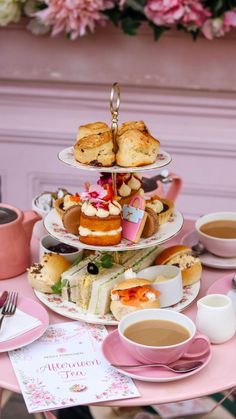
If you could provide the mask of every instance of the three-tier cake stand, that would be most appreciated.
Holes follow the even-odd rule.
[[[81,243],[78,236],[68,233],[65,229],[60,218],[55,209],[52,209],[44,220],[44,224],[49,234],[61,242],[84,249],[115,252],[117,263],[120,251],[141,249],[148,247],[160,245],[175,236],[181,229],[184,221],[181,213],[175,208],[169,221],[162,225],[160,227],[156,234],[148,238],[141,238],[138,243],[134,243],[122,238],[121,242],[114,246],[94,246]],[[58,156],[62,162],[83,171],[108,172],[112,174],[113,188],[116,195],[116,173],[126,173],[141,172],[153,170],[158,170],[167,165],[171,162],[171,156],[163,150],[160,150],[155,163],[145,166],[124,168],[116,165],[109,167],[105,167],[91,166],[79,163],[74,158],[73,147],[68,147],[60,152]],[[61,297],[57,295],[48,295],[35,291],[36,295],[43,303],[54,311],[66,317],[94,324],[115,325],[118,323],[110,313],[104,316],[100,316],[92,314],[78,307],[73,303],[63,301]],[[118,83],[114,83],[111,91],[110,102],[110,109],[112,117],[111,130],[112,128],[114,146],[116,149],[116,139],[118,128],[118,119],[120,103],[120,88]],[[196,297],[199,291],[200,282],[184,288],[184,296],[181,302],[170,308],[180,312],[189,305]]]

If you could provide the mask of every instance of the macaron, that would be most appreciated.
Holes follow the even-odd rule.
[[[145,210],[147,216],[143,231],[141,237],[146,238],[150,237],[158,231],[159,227],[158,215],[155,212],[155,211],[150,208],[146,207]]]
[[[63,215],[62,220],[64,226],[67,231],[72,234],[77,235],[79,234],[79,231],[78,231],[80,223],[80,219],[81,209],[79,205],[75,205],[65,210],[65,211]]]

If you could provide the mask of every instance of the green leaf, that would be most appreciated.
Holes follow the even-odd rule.
[[[169,28],[164,26],[158,26],[153,23],[154,22],[149,22],[149,25],[153,31],[154,39],[155,41],[159,40],[159,39],[164,32],[168,30],[169,30]]]
[[[68,282],[65,278],[64,280],[60,280],[60,281],[51,286],[52,291],[56,294],[61,294],[62,290],[62,288],[66,286]]]
[[[144,12],[144,7],[146,3],[146,1],[144,0],[127,0],[126,3],[126,5],[134,10],[138,11],[142,13]]]
[[[113,259],[112,255],[108,254],[106,254],[101,257],[101,266],[104,268],[111,268],[113,265]]]
[[[120,9],[116,7],[114,8],[105,10],[104,12],[103,10],[103,14],[107,16],[111,21],[114,25],[118,27],[121,19],[122,14]]]
[[[137,21],[132,18],[133,17],[127,16],[125,17],[124,17],[121,23],[121,26],[125,34],[132,36],[136,35],[139,27],[140,27],[141,23],[140,21]]]

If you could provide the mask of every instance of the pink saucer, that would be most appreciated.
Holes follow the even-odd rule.
[[[173,372],[157,367],[129,369],[130,368],[119,369],[117,368],[118,371],[123,374],[134,379],[143,381],[152,382],[166,382],[179,380],[190,376],[197,373],[201,370],[208,364],[210,360],[212,355],[211,348],[210,344],[204,343],[209,346],[209,351],[203,356],[195,358],[204,362],[200,367],[193,371],[186,373],[177,373]],[[138,363],[129,353],[125,351],[120,340],[118,330],[115,330],[108,335],[103,342],[102,347],[103,354],[108,363],[113,364],[136,364]],[[197,353],[204,350],[203,345],[199,340],[199,343],[192,346],[188,352],[192,361],[193,359],[194,352]],[[184,359],[188,354],[186,353]],[[198,347],[201,345],[201,348]]]
[[[201,263],[205,266],[218,269],[235,269],[236,267],[236,258],[225,258],[218,256],[214,255],[207,251],[205,253],[199,256]],[[193,230],[183,236],[181,240],[181,244],[191,247],[196,244],[199,240],[197,231]]]
[[[208,294],[224,294],[231,298],[235,312],[236,312],[236,291],[233,290],[232,285],[232,279],[233,275],[232,273],[222,277],[222,278],[216,281],[208,288],[207,293]]]
[[[49,324],[49,319],[48,314],[44,307],[36,301],[19,295],[18,299],[18,303],[17,307],[22,311],[36,318],[41,321],[41,324],[33,329],[20,335],[16,337],[0,343],[0,352],[5,352],[20,348],[33,342],[40,337],[44,333],[47,328]]]

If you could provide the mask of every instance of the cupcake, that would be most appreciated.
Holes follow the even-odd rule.
[[[81,208],[79,232],[81,242],[89,245],[102,246],[110,246],[118,244],[121,240],[121,206],[111,195],[111,187],[107,190],[97,184],[89,187],[87,191],[81,194],[81,197],[84,201]]]
[[[146,208],[150,208],[151,209],[158,215],[158,219],[159,225],[161,225],[169,221],[174,209],[174,205],[172,201],[169,200],[164,198],[160,198],[159,196],[154,195],[154,196],[147,200],[146,203]]]

